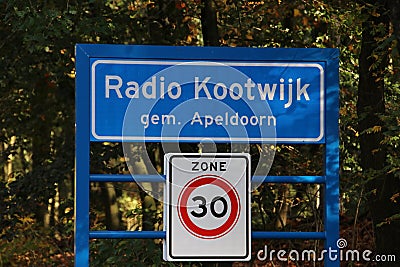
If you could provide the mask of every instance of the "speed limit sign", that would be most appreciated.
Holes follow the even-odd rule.
[[[165,163],[166,174],[164,227],[166,231],[166,239],[164,245],[164,259],[170,261],[198,260],[203,261],[228,261],[239,260],[243,261],[250,260],[251,253],[250,244],[251,231],[250,222],[250,155],[245,153],[225,154],[166,154]]]

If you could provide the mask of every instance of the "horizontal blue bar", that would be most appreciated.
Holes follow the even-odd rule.
[[[135,239],[165,239],[166,237],[166,232],[164,231],[90,231],[89,234],[89,238],[94,239],[107,239],[112,238]]]
[[[253,176],[252,178],[252,182],[255,183],[325,183],[325,176]]]
[[[91,174],[90,177],[90,181],[93,182],[155,182],[164,183],[165,181],[165,175],[157,175],[159,174],[151,175],[140,175],[120,174]]]
[[[166,231],[89,231],[89,238],[94,239],[110,239],[114,238],[127,239],[166,239]],[[256,231],[252,231],[252,239],[326,239],[326,232],[278,232]]]
[[[155,182],[164,183],[166,178],[165,175],[140,175],[118,174],[90,174],[90,182],[151,182]],[[325,183],[325,176],[252,176],[252,183]]]
[[[325,239],[326,237],[326,233],[324,232],[275,232],[257,231],[253,231],[252,234],[252,238],[255,239]]]

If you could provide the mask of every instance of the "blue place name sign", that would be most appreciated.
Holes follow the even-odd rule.
[[[215,142],[307,142],[320,143],[324,142],[325,76],[325,61],[281,60],[268,60],[265,56],[247,60],[232,60],[228,55],[238,48],[213,48],[212,52],[221,50],[225,55],[214,57],[210,55],[204,59],[190,58],[191,49],[187,47],[185,53],[177,54],[172,58],[144,58],[132,54],[122,58],[90,58],[90,87],[91,141],[109,140],[122,141],[201,141],[209,139]],[[242,49],[236,50],[242,54],[248,50],[257,50],[256,54],[261,55],[266,51],[270,54],[272,49]],[[156,49],[155,46],[141,49]],[[281,49],[276,51],[285,52]]]

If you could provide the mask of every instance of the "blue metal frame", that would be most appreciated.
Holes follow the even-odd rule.
[[[90,231],[89,226],[89,182],[125,182],[140,181],[165,182],[165,175],[103,175],[90,173],[90,95],[90,58],[125,58],[166,60],[171,59],[180,59],[185,54],[185,59],[194,60],[235,60],[300,62],[304,61],[313,62],[326,62],[325,77],[325,159],[324,166],[325,172],[323,176],[255,176],[251,179],[255,182],[284,183],[320,183],[324,185],[325,193],[325,219],[325,229],[321,232],[252,232],[252,238],[261,239],[320,239],[325,240],[325,248],[337,248],[336,242],[339,237],[339,145],[338,120],[339,102],[338,61],[339,53],[338,49],[323,49],[309,48],[305,49],[253,48],[201,47],[171,47],[149,46],[103,45],[77,44],[76,49],[76,141],[75,174],[75,266],[89,266],[89,240],[107,238],[165,238],[165,231]],[[340,263],[338,259],[332,262],[325,258],[325,266],[332,267],[338,267]]]

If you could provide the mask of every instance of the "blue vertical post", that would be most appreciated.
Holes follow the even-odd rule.
[[[90,150],[89,129],[90,123],[89,116],[89,92],[88,88],[89,82],[89,73],[90,69],[88,56],[78,44],[75,51],[77,64],[76,67],[76,119],[75,152],[75,203],[74,207],[75,221],[74,242],[75,262],[75,266],[88,266],[89,262],[89,170]]]
[[[325,266],[330,267],[336,267],[340,266],[339,251],[336,244],[339,237],[339,128],[338,124],[339,104],[339,86],[338,82],[339,78],[338,70],[339,66],[339,50],[335,49],[332,49],[331,60],[328,60],[325,74],[326,82],[326,114],[326,120],[325,124],[326,134],[325,157],[325,175],[326,179],[325,186],[325,230],[326,234],[325,249],[337,250],[337,253],[332,253],[332,258],[325,254]]]

